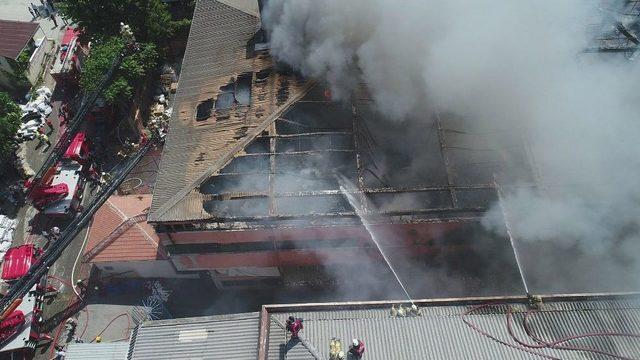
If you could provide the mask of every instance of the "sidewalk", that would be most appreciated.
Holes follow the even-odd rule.
[[[55,28],[53,22],[48,18],[43,18],[33,19],[28,10],[29,4],[41,5],[39,0],[4,0],[0,2],[0,18],[6,20],[37,22],[39,23],[42,31],[38,31],[35,36],[35,38],[46,36],[54,40],[58,43],[61,38],[61,34],[64,27],[62,20],[59,16],[56,16],[56,20],[59,25]]]

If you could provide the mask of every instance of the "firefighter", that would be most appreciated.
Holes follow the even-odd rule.
[[[111,180],[111,174],[110,174],[107,172],[102,172],[99,181],[100,181],[100,185],[103,186],[110,182]]]
[[[38,138],[40,145],[46,143],[49,147],[51,144],[51,143],[48,136],[46,134],[38,132],[37,134],[36,132],[36,137]]]
[[[296,318],[290,315],[286,323],[286,330],[290,332],[291,334],[291,340],[298,339],[298,335],[299,331],[303,329],[303,320],[300,318]]]
[[[420,309],[414,304],[413,303],[409,309],[409,314],[413,316],[420,316],[422,315]]]
[[[57,360],[61,360],[65,359],[66,353],[64,349],[61,345],[55,345],[54,347],[56,351],[55,354],[56,355],[54,359]]]
[[[52,240],[56,240],[60,237],[61,231],[59,227],[55,226],[51,228],[50,232],[50,236]]]
[[[87,285],[83,282],[84,281],[80,279],[76,281],[76,285],[79,289],[80,297],[84,297],[85,294],[87,290]]]
[[[363,341],[358,339],[353,339],[352,344],[352,345],[349,350],[349,354],[350,353],[357,359],[361,359],[363,355],[365,350],[365,346]]]
[[[49,127],[50,131],[47,133],[51,134],[54,130],[53,122],[48,118],[45,121],[46,125]]]

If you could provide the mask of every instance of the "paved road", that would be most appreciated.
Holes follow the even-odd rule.
[[[62,20],[59,16],[56,16],[56,20],[59,26],[55,27],[53,21],[48,18],[41,17],[34,19],[29,12],[28,9],[31,3],[40,5],[39,0],[34,0],[30,1],[26,0],[0,0],[0,19],[20,21],[31,21],[40,23],[41,30],[36,34],[35,38],[46,36],[55,40],[59,40],[59,36],[62,29],[64,28]]]

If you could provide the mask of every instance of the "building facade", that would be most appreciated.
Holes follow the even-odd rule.
[[[449,114],[439,114],[432,109],[406,122],[389,121],[373,102],[365,83],[355,88],[349,99],[334,99],[326,83],[307,78],[272,59],[261,28],[258,2],[199,0],[195,10],[172,115],[148,217],[177,272],[207,272],[219,287],[300,284],[327,279],[326,268],[336,265],[354,267],[383,261],[363,221],[369,224],[385,253],[407,255],[420,261],[443,250],[469,247],[488,236],[479,221],[497,198],[495,187],[496,175],[504,183],[532,181],[531,172],[521,171],[529,156],[521,139],[507,139],[497,144],[478,134],[466,133],[468,122]]]

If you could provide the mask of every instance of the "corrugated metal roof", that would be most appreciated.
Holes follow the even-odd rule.
[[[244,1],[239,1],[236,7],[228,5],[232,1],[199,0],[196,5],[167,136],[148,220],[154,222],[206,219],[213,217],[202,208],[202,196],[196,188],[211,175],[228,163],[234,155],[240,152],[287,108],[304,94],[311,86],[310,82],[298,81],[293,77],[272,72],[263,82],[255,82],[255,73],[273,66],[273,60],[266,54],[247,58],[247,48],[260,23],[259,18],[239,9]],[[250,105],[235,107],[223,116],[213,115],[209,120],[195,121],[196,108],[200,102],[216,98],[221,88],[244,73],[253,73]],[[279,89],[285,89],[287,101],[277,101]]]
[[[129,347],[129,342],[113,342],[111,343],[70,343],[67,349],[65,359],[68,360],[126,360]]]
[[[32,38],[40,25],[34,22],[13,21],[7,20],[0,20],[0,34],[3,34],[0,38],[0,56],[12,59],[16,59],[21,52]]]
[[[348,348],[352,338],[362,339],[366,346],[366,360],[413,359],[535,359],[541,356],[502,344],[478,332],[465,324],[461,315],[474,306],[431,306],[422,308],[422,317],[392,318],[388,309],[376,309],[296,312],[292,315],[304,318],[303,337],[328,359],[328,349],[331,338],[336,337],[341,339],[344,347]],[[612,332],[640,333],[640,300],[598,300],[594,301],[570,301],[545,303],[540,311],[530,315],[528,322],[534,334],[548,342],[569,336],[587,333]],[[502,305],[484,309],[480,312],[469,315],[467,319],[487,333],[509,344],[518,346],[507,330],[507,307]],[[580,339],[563,344],[568,346],[585,347],[629,357],[640,355],[640,342],[635,338],[601,336]],[[312,358],[310,353],[300,342],[287,349],[288,338],[278,322],[271,319],[267,359],[307,360]],[[546,356],[564,359],[609,358],[591,352],[548,349],[530,349]],[[527,343],[536,344],[525,332],[521,322],[528,308],[523,304],[510,304],[513,311],[513,328],[516,336]],[[271,315],[283,323],[291,313],[277,313]]]
[[[129,360],[179,359],[202,360],[208,359],[251,360],[257,359],[257,350],[259,326],[259,312],[240,314],[156,321],[145,322],[140,326],[132,339]]]

